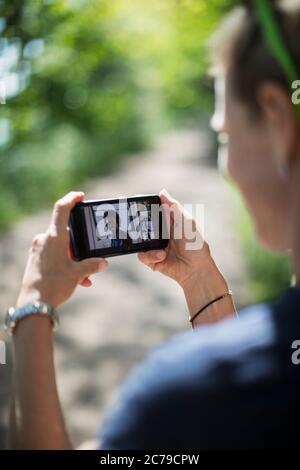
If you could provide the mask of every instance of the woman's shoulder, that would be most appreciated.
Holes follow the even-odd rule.
[[[123,384],[123,393],[131,395],[134,389],[134,396],[145,396],[145,392],[151,390],[149,395],[154,396],[175,387],[186,387],[195,382],[196,377],[201,381],[201,376],[204,382],[208,376],[213,376],[219,365],[227,363],[234,367],[236,361],[244,357],[250,357],[251,352],[269,347],[275,340],[275,330],[272,318],[272,311],[268,305],[262,304],[244,310],[240,316],[227,319],[216,324],[204,326],[196,330],[192,330],[179,334],[166,342],[154,347],[140,364],[135,367]]]
[[[225,392],[229,390],[228,397],[232,397],[234,392],[250,384],[252,388],[254,382],[261,383],[278,378],[281,363],[280,359],[282,339],[286,347],[288,336],[295,333],[294,325],[287,326],[291,320],[283,318],[287,312],[294,313],[291,317],[300,324],[300,316],[295,314],[295,309],[300,305],[300,291],[296,293],[293,291],[286,294],[276,302],[255,305],[243,309],[238,316],[227,319],[216,324],[206,326],[179,334],[168,341],[152,349],[144,361],[137,366],[123,384],[115,408],[108,415],[108,424],[105,428],[106,442],[112,442],[107,436],[122,435],[119,423],[126,423],[124,434],[128,437],[128,422],[134,431],[132,435],[136,439],[137,433],[136,429],[144,429],[144,422],[149,423],[156,416],[163,416],[168,409],[175,420],[180,406],[185,414],[189,400],[197,399],[194,403],[203,404],[205,414],[210,403],[215,416],[220,416],[216,411],[216,404],[224,404]],[[290,343],[286,349],[290,355]],[[234,401],[229,404],[234,410]],[[220,401],[216,400],[216,396],[220,396]],[[213,403],[208,401],[213,396]],[[286,329],[281,326],[283,322]]]
[[[186,379],[196,374],[200,375],[215,370],[221,364],[227,364],[231,367],[238,366],[241,362],[248,363],[259,355],[263,355],[266,350],[270,351],[284,343],[290,345],[291,338],[298,335],[300,339],[300,289],[290,288],[278,299],[271,302],[252,305],[241,310],[237,316],[233,316],[215,324],[200,327],[196,330],[191,330],[180,334],[165,343],[158,346],[150,352],[143,366],[149,372],[148,377],[163,375],[163,370],[167,371],[164,377],[166,381],[181,380],[184,375]]]

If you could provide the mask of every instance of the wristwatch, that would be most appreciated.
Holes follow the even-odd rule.
[[[30,315],[45,315],[49,316],[51,320],[53,325],[53,329],[57,329],[59,322],[59,318],[57,313],[55,309],[50,305],[44,302],[37,301],[21,308],[17,309],[13,307],[9,308],[6,314],[4,321],[4,330],[8,332],[9,334],[13,334],[18,322],[22,319]]]

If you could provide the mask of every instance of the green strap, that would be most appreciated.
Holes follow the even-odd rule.
[[[275,15],[269,0],[255,0],[257,10],[263,35],[267,45],[271,52],[282,68],[291,87],[294,81],[299,80],[299,73],[288,48],[285,44],[284,39]],[[300,121],[300,106],[296,104],[297,114]]]

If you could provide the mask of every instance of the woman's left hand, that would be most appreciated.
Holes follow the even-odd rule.
[[[78,284],[89,287],[92,283],[88,276],[102,271],[108,266],[108,262],[101,258],[91,258],[78,262],[73,260],[70,255],[70,240],[68,224],[71,209],[84,198],[84,193],[80,192],[71,192],[55,203],[49,227],[46,232],[35,236],[29,251],[29,255],[17,303],[17,307],[21,307],[38,300],[49,303],[52,307],[56,308],[68,300],[75,290]]]

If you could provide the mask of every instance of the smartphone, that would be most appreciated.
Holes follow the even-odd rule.
[[[77,261],[92,257],[109,257],[134,253],[144,251],[163,249],[167,247],[169,240],[166,218],[159,195],[137,195],[112,199],[88,200],[77,203],[71,212],[69,223],[72,255]]]

